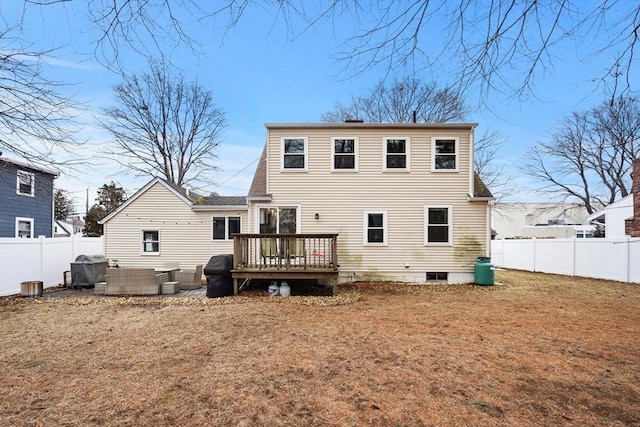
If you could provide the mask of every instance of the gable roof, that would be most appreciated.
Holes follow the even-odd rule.
[[[173,184],[159,177],[155,177],[119,206],[97,223],[104,224],[149,190],[153,185],[158,184],[162,185],[171,192],[194,211],[213,210],[246,209],[246,198],[243,196],[224,196],[204,197]]]
[[[59,220],[55,220],[55,224],[62,230],[57,234],[66,234],[69,236],[73,235],[71,224],[69,224]]]
[[[633,204],[633,194],[630,194],[606,206],[602,209],[593,213],[585,218],[585,222],[598,221],[605,221],[607,211],[620,208],[632,206]]]
[[[6,158],[8,157],[0,157],[0,163],[8,164],[12,164],[21,168],[25,168],[41,172],[57,177],[61,174],[58,171],[40,166],[28,161]]]

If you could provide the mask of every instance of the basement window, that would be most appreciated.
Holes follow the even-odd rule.
[[[441,281],[448,281],[448,273],[446,272],[427,272],[426,275],[426,281],[428,282],[432,282],[436,281],[440,282]]]

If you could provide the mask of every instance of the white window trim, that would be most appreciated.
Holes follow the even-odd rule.
[[[383,149],[382,148],[383,154],[383,172],[410,172],[410,156],[411,148],[410,137],[404,136],[385,136],[382,141]],[[387,141],[391,139],[400,139],[405,140],[405,145],[406,167],[401,169],[399,168],[387,168]]]
[[[143,256],[159,256],[161,252],[161,248],[160,244],[161,240],[161,231],[158,229],[149,228],[145,228],[140,230],[141,244],[140,249],[142,257]],[[156,252],[148,252],[144,251],[144,234],[145,230],[147,232],[157,232],[158,234],[158,249],[160,249]]]
[[[388,215],[387,211],[379,210],[368,210],[363,212],[363,246],[377,246],[379,247],[384,246],[388,246],[388,236],[389,232],[388,227]],[[368,218],[369,214],[383,214],[383,242],[378,243],[374,242],[368,242]]]
[[[424,246],[453,246],[453,207],[450,205],[424,205],[424,227],[423,231],[424,235]],[[448,230],[448,242],[429,242],[428,239],[428,215],[429,209],[441,209],[444,208],[448,209],[448,216],[447,220]]]
[[[22,222],[29,222],[31,226],[30,227],[30,234],[29,238],[34,238],[34,218],[20,217],[16,217],[15,222],[15,237],[18,238],[19,236],[18,232],[19,230],[19,223]]]
[[[307,172],[309,163],[308,146],[308,138],[299,136],[290,136],[288,137],[281,137],[280,152],[281,150],[280,159],[281,172]],[[304,168],[284,168],[285,146],[285,140],[289,140],[292,139],[302,139],[304,142]]]
[[[351,136],[340,136],[336,137],[331,137],[331,172],[345,173],[354,172],[358,172],[359,166],[358,157],[359,159],[359,138]],[[335,149],[335,140],[341,140],[344,139],[349,139],[354,140],[354,169],[335,169],[335,155],[336,157]]]
[[[16,194],[30,197],[34,197],[35,193],[35,175],[34,173],[22,170],[17,170],[16,179]],[[20,191],[20,178],[21,174],[23,176],[29,176],[31,179],[31,192],[29,193],[24,193]]]
[[[260,204],[255,206],[254,213],[256,219],[254,223],[255,234],[260,234],[260,208],[272,208],[278,210],[278,216],[280,209],[296,209],[296,234],[302,234],[301,225],[302,213],[301,204],[295,205],[288,204],[278,205]],[[278,226],[279,229],[279,223]]]
[[[210,234],[212,242],[231,241],[234,239],[229,238],[229,218],[238,218],[240,222],[240,232],[242,232],[242,215],[212,215],[211,220],[211,229]],[[213,236],[214,229],[213,228],[213,218],[219,218],[224,216],[225,220],[225,239],[214,239]]]
[[[431,138],[431,172],[442,173],[448,173],[459,172],[460,160],[460,148],[459,137],[441,136],[435,136]],[[456,167],[453,169],[436,169],[435,165],[436,165],[435,159],[436,157],[436,140],[455,140],[455,159]]]

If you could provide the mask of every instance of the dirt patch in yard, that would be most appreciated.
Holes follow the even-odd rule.
[[[510,271],[498,271],[495,279],[503,285],[490,287],[361,283],[340,287],[337,296],[289,298],[249,296],[218,299],[195,298],[0,298],[0,426],[99,425],[328,426],[365,425],[398,426],[592,426],[640,426],[640,285]]]

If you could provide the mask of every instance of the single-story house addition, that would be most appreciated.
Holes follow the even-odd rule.
[[[204,197],[177,187],[160,178],[154,178],[116,209],[99,222],[104,225],[105,257],[116,260],[121,267],[160,267],[166,262],[179,262],[181,268],[193,269],[198,264],[206,264],[212,255],[233,253],[233,242],[232,233],[247,232],[247,206],[245,197]]]
[[[107,258],[117,258],[122,266],[157,266],[169,261],[178,261],[186,267],[206,262],[214,254],[234,253],[234,279],[316,277],[340,282],[366,280],[417,282],[444,281],[451,283],[469,283],[474,281],[474,264],[478,256],[488,256],[491,236],[489,202],[493,196],[473,171],[473,144],[475,123],[408,124],[355,123],[267,124],[267,139],[248,195],[244,197],[196,198],[158,178],[154,179],[103,220]]]

